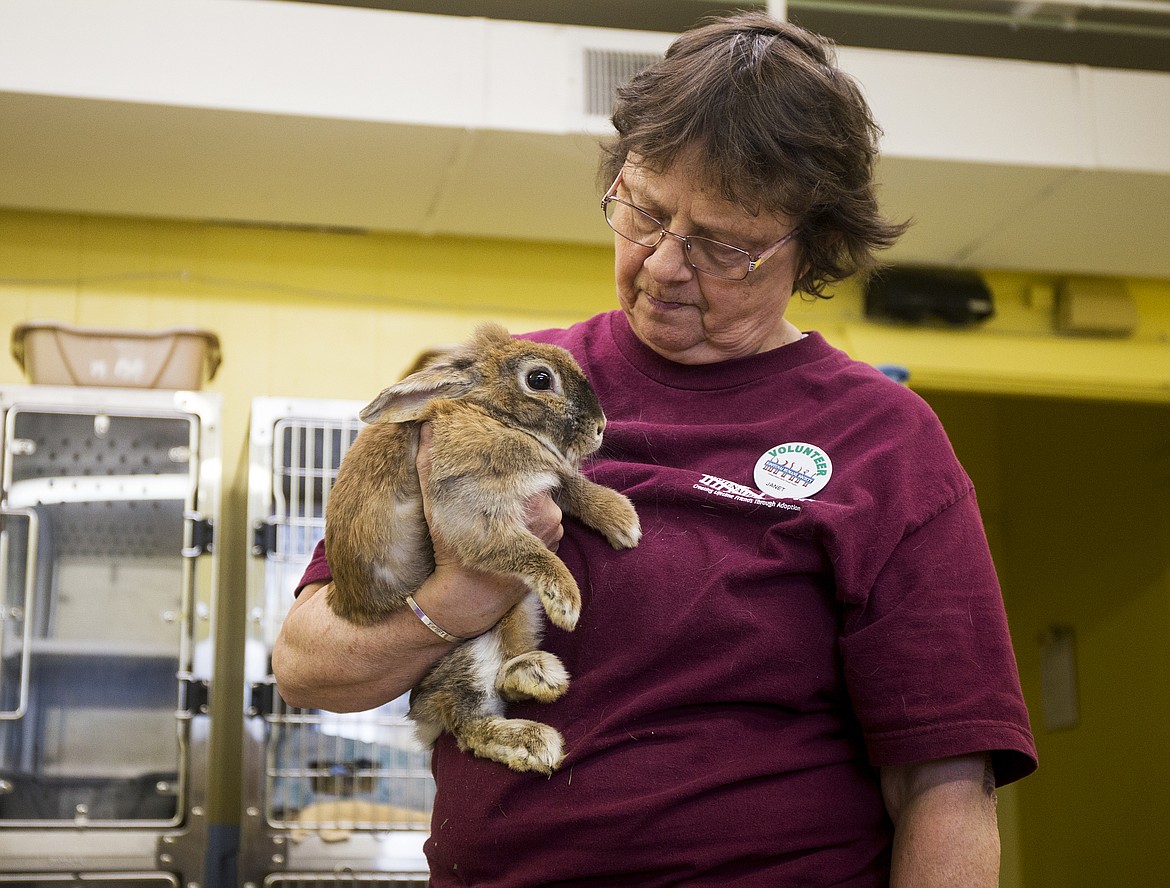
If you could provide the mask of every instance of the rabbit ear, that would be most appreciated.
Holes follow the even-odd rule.
[[[449,354],[444,354],[431,363],[381,392],[372,402],[360,411],[359,415],[362,421],[368,423],[381,419],[395,423],[419,420],[427,404],[436,398],[457,397],[465,394],[473,387],[472,361]]]
[[[425,367],[457,349],[457,345],[449,345],[435,346],[427,349],[419,353],[412,364],[402,373],[402,378],[412,375]]]
[[[475,346],[481,351],[494,347],[505,346],[513,341],[508,330],[498,323],[487,322],[479,325],[475,330],[474,341]]]

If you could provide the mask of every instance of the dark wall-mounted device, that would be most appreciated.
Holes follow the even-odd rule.
[[[962,327],[980,323],[995,314],[991,292],[978,274],[971,272],[921,268],[899,267],[882,270],[870,279],[865,289],[865,315],[870,318],[898,321],[912,324],[941,323]]]

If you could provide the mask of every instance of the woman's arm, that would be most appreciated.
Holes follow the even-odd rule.
[[[880,769],[883,798],[895,827],[892,865],[891,888],[994,888],[999,885],[1000,845],[997,825],[995,786],[989,755],[977,754]]]
[[[388,702],[413,687],[426,671],[455,645],[432,632],[408,609],[398,610],[381,623],[361,627],[340,618],[326,604],[325,583],[305,587],[289,610],[273,649],[273,670],[281,697],[292,706],[343,712],[367,710]],[[453,634],[470,637],[489,629],[526,590],[512,582],[466,572],[454,571],[434,575],[414,594],[419,606],[437,623]]]
[[[373,626],[358,626],[336,616],[326,603],[326,583],[305,586],[288,612],[272,651],[273,670],[281,697],[292,706],[346,712],[366,710],[384,704],[413,687],[433,664],[454,647],[427,628],[411,610],[403,608]],[[421,609],[448,633],[469,638],[487,631],[528,592],[525,586],[516,579],[469,570],[436,543],[434,572],[413,596]],[[528,528],[554,550],[562,534],[561,511],[549,495],[539,495],[528,502]],[[430,429],[424,425],[417,464],[424,491],[430,468]],[[429,521],[429,503],[423,502]]]

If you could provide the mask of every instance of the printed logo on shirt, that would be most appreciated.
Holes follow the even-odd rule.
[[[777,508],[794,511],[800,511],[800,507],[790,503],[786,503],[765,495],[749,487],[711,475],[703,474],[698,483],[693,484],[693,489],[712,495],[745,503],[762,506],[769,508]]]
[[[802,442],[791,442],[773,447],[764,453],[757,462],[754,471],[754,481],[761,491],[779,499],[801,499],[813,496],[827,485],[832,475],[832,462],[826,453],[817,446]]]

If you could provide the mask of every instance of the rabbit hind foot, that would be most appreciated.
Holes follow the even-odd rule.
[[[553,727],[534,721],[489,716],[468,725],[466,731],[456,736],[459,745],[477,756],[499,762],[518,772],[536,772],[550,776],[564,759],[563,738]]]
[[[538,650],[524,653],[510,659],[501,666],[496,681],[496,686],[501,696],[508,701],[534,700],[544,703],[552,702],[561,696],[568,688],[569,676],[561,661],[553,654]]]

